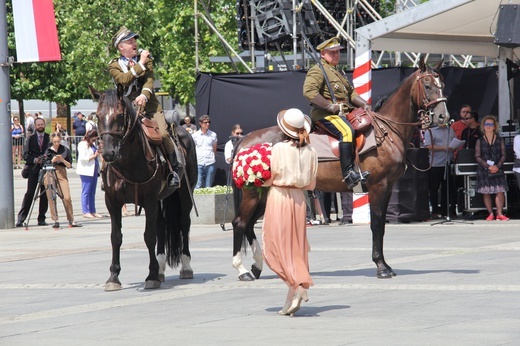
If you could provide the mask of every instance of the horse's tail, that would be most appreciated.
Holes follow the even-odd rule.
[[[183,249],[183,243],[182,232],[180,222],[180,215],[177,215],[181,209],[180,205],[179,194],[176,192],[161,201],[159,213],[160,212],[164,221],[164,226],[166,231],[165,238],[165,249],[167,262],[170,267],[178,267],[180,263]]]

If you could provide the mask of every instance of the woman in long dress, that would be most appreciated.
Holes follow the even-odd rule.
[[[306,234],[306,201],[303,190],[313,190],[315,186],[318,164],[316,152],[309,144],[310,119],[299,110],[294,108],[279,113],[277,118],[279,126],[286,136],[285,140],[273,146],[271,158],[271,179],[267,183],[271,185],[268,194],[263,226],[263,246],[265,263],[288,285],[288,294],[283,308],[278,313],[282,315],[294,314],[299,308],[302,300],[308,301],[307,289],[314,284],[310,276],[308,258],[309,246]]]

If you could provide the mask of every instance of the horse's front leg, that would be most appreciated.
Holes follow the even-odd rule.
[[[110,268],[110,276],[105,285],[104,290],[107,291],[114,291],[121,290],[122,287],[119,278],[121,268],[120,263],[120,250],[122,243],[122,234],[121,230],[122,226],[122,221],[121,206],[115,205],[109,201],[107,196],[106,198],[106,204],[110,212],[111,222],[111,234],[112,256],[112,262]]]
[[[377,269],[377,277],[381,279],[391,278],[396,275],[390,266],[385,262],[383,250],[383,244],[385,232],[386,218],[386,212],[391,194],[387,192],[384,194],[370,194],[371,199],[370,202],[371,226],[373,246],[372,247],[372,259],[376,265]]]
[[[242,257],[242,250],[244,238],[245,230],[245,226],[244,221],[242,221],[240,217],[236,217],[232,222],[233,226],[233,255],[232,264],[234,268],[238,270],[238,279],[241,281],[254,281],[253,275],[247,270],[243,264]]]
[[[259,278],[263,267],[263,259],[261,247],[254,232],[254,226],[256,222],[263,214],[265,207],[265,203],[267,192],[265,192],[262,199],[257,191],[243,190],[242,200],[239,208],[239,212],[232,222],[233,226],[233,267],[239,271],[238,277],[240,281],[252,281]],[[247,239],[252,249],[255,262],[251,267],[252,275],[244,266],[242,260],[242,250],[245,245],[244,242]]]
[[[146,218],[144,237],[144,240],[148,250],[149,256],[149,274],[145,281],[144,289],[152,289],[159,288],[161,284],[159,277],[159,264],[156,257],[155,252],[157,237],[156,226],[157,220],[158,206],[156,201],[147,203],[148,208],[145,208]]]

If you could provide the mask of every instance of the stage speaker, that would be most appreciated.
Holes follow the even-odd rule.
[[[301,9],[297,14],[296,18],[297,22],[297,35],[299,36],[302,30],[307,37],[313,37],[320,34],[321,31],[316,19],[312,5],[309,1],[305,1]],[[285,14],[289,25],[292,31],[293,20],[292,11],[292,0],[282,0],[283,5]]]
[[[499,6],[499,12],[494,42],[495,44],[506,47],[513,48],[520,46],[520,5],[516,4],[503,4]]]
[[[287,19],[286,13],[284,12],[283,1],[281,0],[250,0],[251,14],[255,20],[255,29],[258,36],[258,43],[262,44],[280,41],[282,41],[290,37],[291,32],[291,28]]]

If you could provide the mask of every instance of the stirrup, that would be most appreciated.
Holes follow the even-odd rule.
[[[366,183],[367,177],[370,176],[370,172],[368,171],[364,171],[363,173],[359,167],[360,182],[363,184]]]
[[[180,186],[180,179],[177,173],[175,172],[170,172],[168,175],[167,179],[168,183],[168,186],[174,188],[179,188]]]
[[[351,169],[346,173],[348,174],[344,177],[342,181],[344,181],[347,185],[348,188],[351,189],[355,187],[361,180],[361,176],[355,171],[352,169]]]

